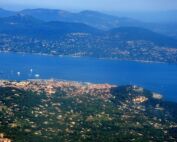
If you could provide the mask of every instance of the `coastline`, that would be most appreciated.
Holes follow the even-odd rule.
[[[37,55],[42,56],[57,57],[61,57],[59,58],[63,57],[67,57],[78,58],[88,58],[92,59],[105,60],[121,61],[137,62],[138,63],[154,64],[168,64],[177,65],[177,63],[172,63],[166,62],[156,61],[140,60],[123,59],[115,58],[101,57],[97,58],[99,57],[86,56],[82,56],[66,55],[57,55],[42,53],[35,53],[19,52],[4,51],[0,51],[0,53],[6,53],[15,54],[30,55]]]
[[[143,92],[145,91],[143,90],[147,90],[153,93],[151,94],[158,97],[155,99],[160,99],[160,101],[163,97],[164,96],[160,94],[151,90],[146,89],[146,88],[135,85],[117,85],[106,83],[93,83],[89,82],[75,81],[59,79],[30,79],[18,81],[14,80],[1,80],[0,78],[0,87],[8,87],[27,90],[32,90],[30,91],[37,90],[46,90],[46,93],[52,94],[56,94],[54,92],[55,92],[56,88],[67,88],[74,87],[78,89],[80,89],[80,93],[83,94],[88,92],[91,90],[92,93],[94,91],[101,95],[100,92],[102,92],[106,94],[111,92],[111,89],[123,86],[131,87],[134,90],[140,93]],[[78,93],[77,90],[76,92]],[[53,93],[49,93],[52,92],[53,92]]]
[[[24,89],[24,87],[28,87],[28,85],[32,83],[37,84],[35,83],[44,85],[45,83],[46,87],[44,88],[48,88],[49,87],[51,89],[56,87],[56,86],[58,87],[57,83],[58,84],[67,84],[67,86],[85,86],[87,89],[87,86],[93,86],[90,88],[95,89],[108,89],[115,88],[123,86],[131,86],[133,89],[139,91],[137,92],[141,92],[148,89],[145,88],[140,86],[127,84],[128,85],[122,85],[106,83],[97,83],[89,82],[75,81],[71,80],[57,79],[30,79],[18,81],[14,80],[4,80],[0,79],[0,87],[5,86],[6,82],[7,84],[7,86],[16,87],[22,89]],[[164,95],[161,95],[161,94],[151,90],[148,91],[152,92],[152,93],[162,97]]]
[[[15,80],[36,79],[40,78],[43,79],[53,79],[51,78],[57,79],[72,80],[88,82],[97,83],[107,83],[125,85],[136,85],[141,86],[150,90],[156,91],[164,95],[166,99],[170,101],[177,100],[176,95],[176,69],[176,65],[168,64],[145,63],[136,61],[129,61],[113,59],[106,59],[101,58],[101,59],[89,57],[82,57],[78,58],[71,56],[58,56],[46,54],[36,53],[32,54],[28,53],[23,53],[5,52],[1,54],[1,68],[0,72],[3,74],[0,74],[1,79]],[[39,61],[37,66],[33,66],[33,62]],[[10,62],[14,62],[11,67],[6,67],[6,65],[12,63]],[[44,67],[50,65],[46,69],[47,74],[44,73]],[[55,72],[53,69],[55,65],[57,67]],[[22,72],[20,76],[18,76],[18,72]],[[33,73],[30,72],[30,69],[33,69]],[[39,74],[41,77],[34,77]],[[16,68],[16,62],[18,63]],[[142,72],[139,74],[140,70]],[[167,82],[167,78],[169,81]]]

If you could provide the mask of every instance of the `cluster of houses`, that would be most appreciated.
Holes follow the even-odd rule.
[[[13,87],[26,90],[31,90],[38,93],[45,92],[46,94],[51,95],[56,93],[58,89],[61,91],[65,92],[66,94],[73,95],[78,95],[89,94],[93,96],[100,95],[100,97],[106,98],[110,98],[111,90],[111,88],[116,87],[115,85],[103,84],[99,84],[83,83],[71,81],[64,81],[46,80],[32,80],[28,81],[16,82],[4,81],[0,81],[0,86],[2,87],[4,86],[9,87]]]
[[[3,133],[0,133],[0,142],[12,142],[10,139],[6,138],[5,138]]]

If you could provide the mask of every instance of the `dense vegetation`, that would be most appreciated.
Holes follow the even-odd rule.
[[[0,132],[2,132],[9,138],[16,142],[47,142],[75,141],[120,142],[128,142],[132,141],[141,142],[152,141],[157,142],[166,141],[173,142],[177,141],[177,114],[175,109],[177,104],[165,102],[161,100],[153,98],[153,94],[149,91],[145,90],[143,91],[130,86],[120,86],[111,90],[112,98],[108,99],[104,99],[99,96],[91,96],[88,94],[71,96],[59,90],[54,95],[47,95],[44,93],[38,94],[31,91],[25,91],[21,89],[2,87],[0,89]],[[144,97],[148,100],[144,102],[136,102],[134,99],[140,97]]]

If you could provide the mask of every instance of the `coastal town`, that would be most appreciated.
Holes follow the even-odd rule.
[[[68,81],[62,80],[43,80],[38,79],[34,80],[30,80],[18,82],[2,80],[0,82],[0,87],[10,87],[15,88],[22,89],[26,91],[32,91],[38,94],[43,93],[47,94],[45,95],[50,95],[54,94],[58,91],[62,91],[69,95],[75,96],[88,94],[92,96],[98,96],[101,98],[105,99],[109,99],[113,97],[111,94],[111,89],[117,87],[117,85],[103,84],[96,84],[85,82]],[[140,96],[133,99],[133,102],[138,103],[142,103],[148,100],[149,99],[143,96]],[[143,87],[133,86],[133,89],[138,92],[143,92]],[[158,99],[162,99],[162,95],[161,95],[157,93],[153,93],[153,98]]]
[[[33,38],[29,38],[22,36],[12,36],[0,33],[0,38],[1,43],[0,52],[4,52],[33,53],[49,55],[64,56],[64,55],[84,57],[92,57],[109,59],[124,60],[137,61],[152,62],[177,63],[176,57],[177,55],[177,49],[173,47],[167,46],[159,46],[150,41],[142,40],[130,40],[122,41],[122,39],[117,38],[116,42],[109,42],[114,40],[115,37],[94,36],[86,33],[82,33],[76,32],[78,33],[70,33],[65,36],[60,38],[56,40],[52,40]]]
[[[160,140],[165,139],[174,142],[177,140],[175,131],[177,128],[176,116],[171,115],[167,110],[170,106],[167,104],[162,102],[162,95],[147,90],[141,87],[135,86],[121,86],[106,84],[98,84],[60,80],[42,80],[12,81],[0,80],[0,142],[21,142],[22,136],[23,136],[24,142],[29,142],[32,137],[34,141],[43,142],[45,141],[56,142],[56,140],[66,141],[95,140],[95,134],[103,139],[110,141],[112,139],[117,139],[121,140],[124,136],[121,132],[121,128],[126,132],[125,136],[128,140],[135,141],[139,139],[143,140],[144,139]],[[114,130],[113,137],[107,137],[108,133],[110,135]],[[150,136],[145,134],[150,133]]]
[[[9,81],[1,80],[0,83],[0,87],[10,87],[14,88],[23,89],[27,91],[31,91],[30,90],[39,94],[42,93],[46,93],[47,95],[51,95],[56,93],[58,89],[59,90],[62,91],[69,95],[78,95],[89,94],[93,96],[95,95],[99,95],[103,97],[109,98],[110,96],[110,92],[111,88],[117,87],[116,85],[104,84],[99,84],[85,83],[73,81],[69,81],[59,80],[60,81],[54,80],[30,80],[18,82]]]

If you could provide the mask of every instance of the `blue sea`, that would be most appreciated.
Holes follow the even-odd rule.
[[[50,56],[30,54],[4,53],[0,53],[0,79],[15,80],[40,79],[58,79],[78,81],[98,83],[107,83],[119,85],[128,85],[132,84],[141,86],[153,91],[157,92],[162,94],[166,100],[175,101],[177,102],[177,65],[173,64],[159,63],[145,63],[129,61],[122,61],[105,59],[101,59],[82,57],[71,57],[65,56],[61,57],[57,56]]]

